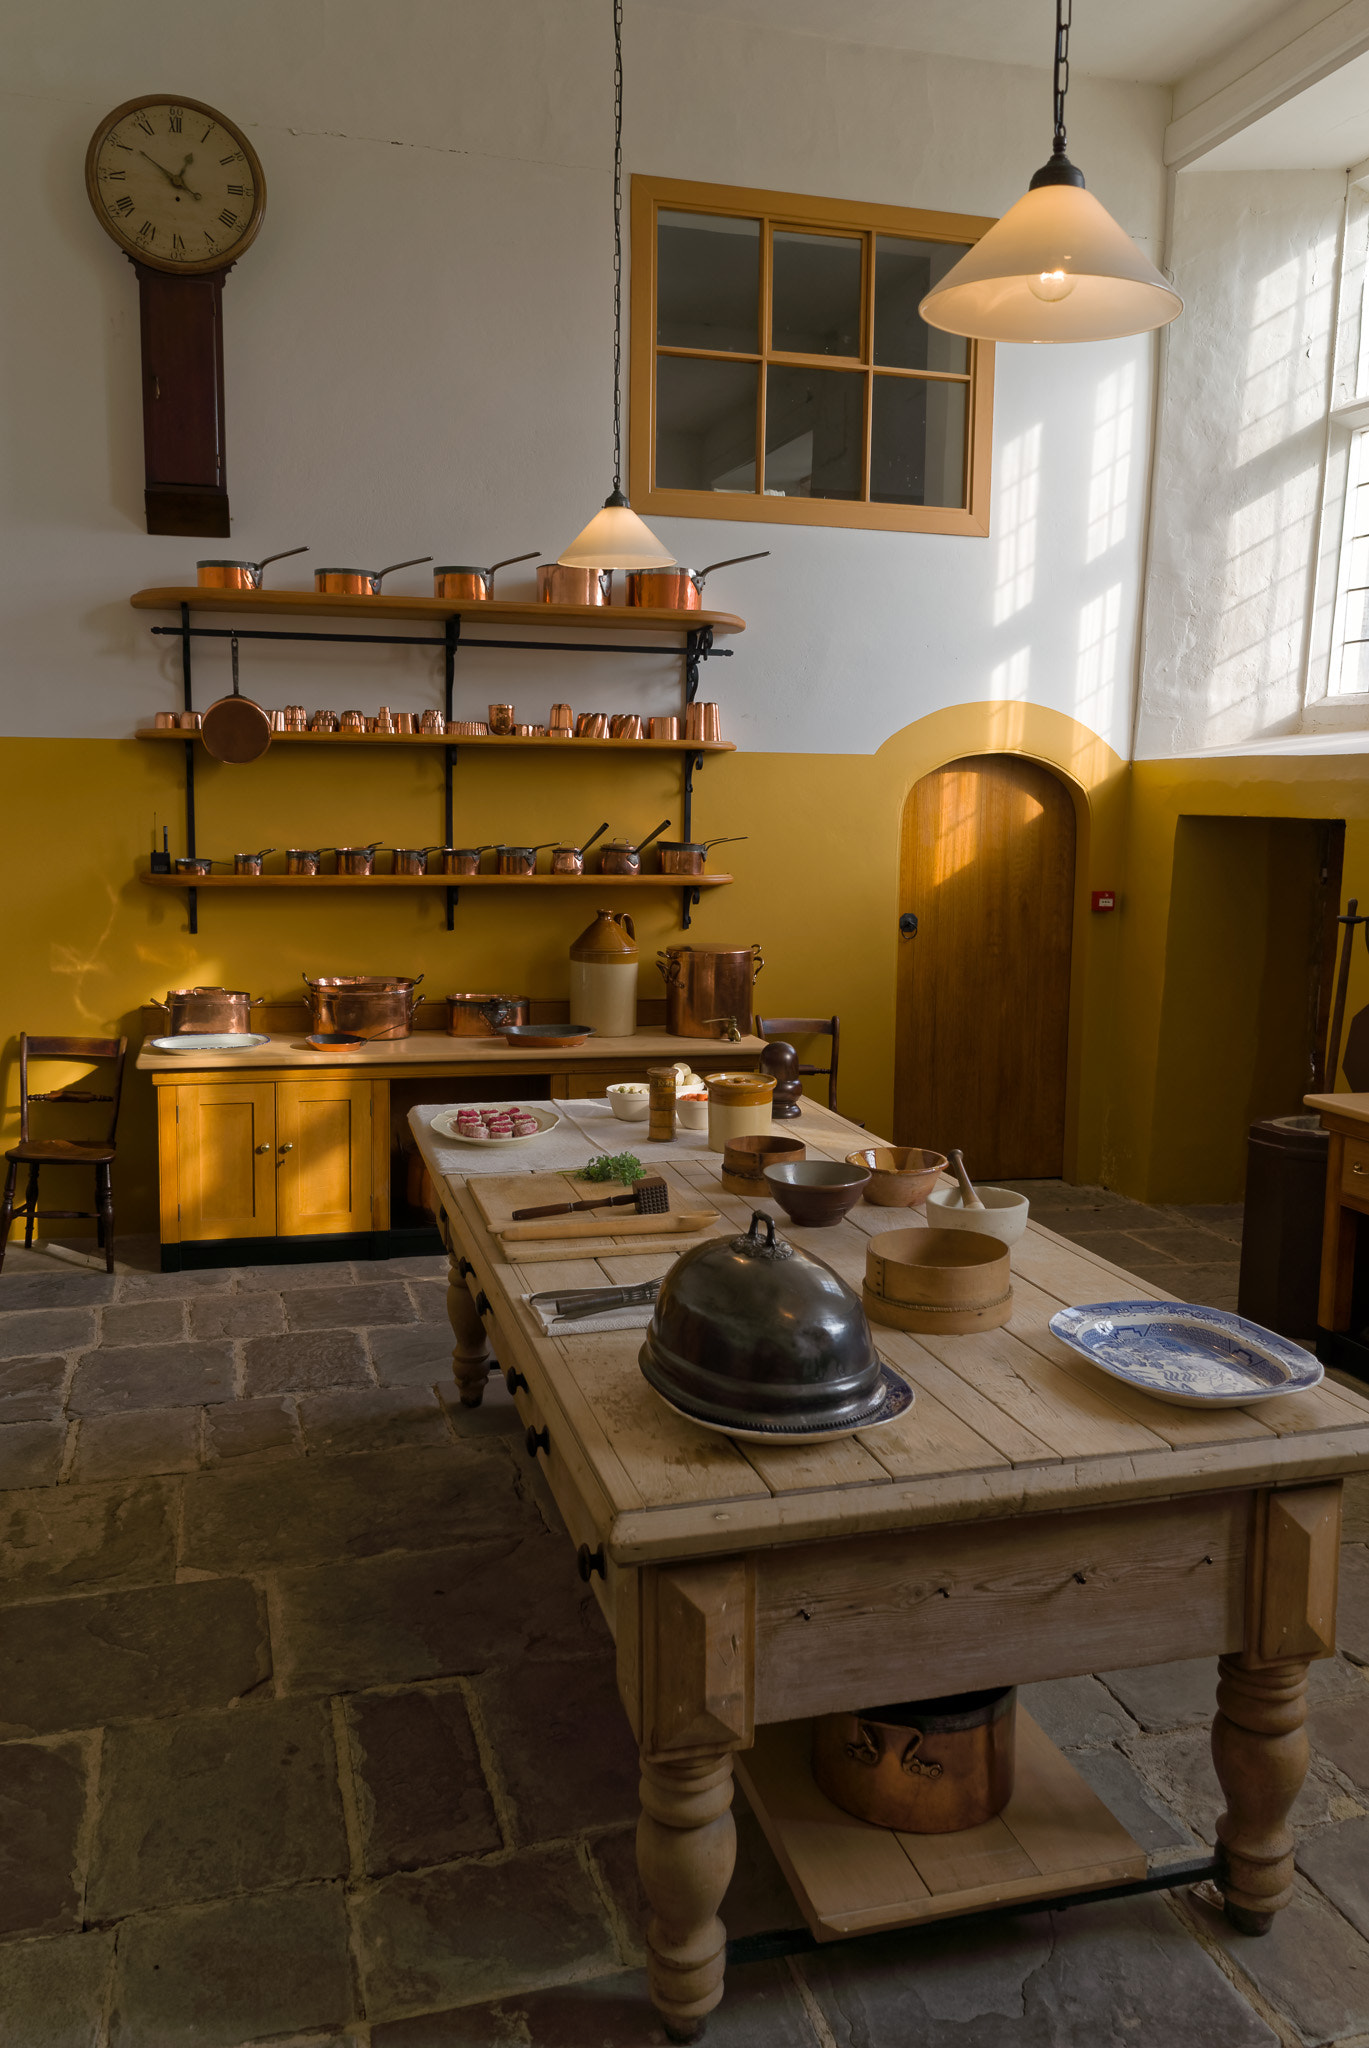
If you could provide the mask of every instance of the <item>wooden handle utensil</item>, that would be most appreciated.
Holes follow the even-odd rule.
[[[977,1194],[968,1176],[960,1149],[955,1149],[948,1153],[948,1162],[960,1186],[963,1209],[981,1211],[985,1206]]]
[[[704,1211],[659,1215],[632,1215],[621,1219],[583,1217],[523,1223],[492,1224],[490,1228],[507,1241],[547,1240],[592,1237],[644,1236],[696,1232],[717,1221],[718,1211]]]

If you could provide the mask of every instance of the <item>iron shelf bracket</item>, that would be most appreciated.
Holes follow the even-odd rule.
[[[192,731],[185,740],[185,801],[187,857],[193,858],[196,852],[194,759],[195,743]],[[182,652],[183,708],[188,713],[192,711],[192,672],[190,638],[192,631],[188,603],[180,605],[181,627],[157,629],[181,635]],[[198,934],[198,892],[192,887],[187,893],[188,927],[190,934]]]
[[[682,766],[682,840],[689,843],[692,839],[692,814],[693,778],[696,771],[703,768],[704,754],[690,751],[684,755]],[[691,910],[700,902],[700,891],[686,886],[681,892],[681,923],[683,929],[689,929],[692,922]]]
[[[461,642],[461,618],[459,614],[447,619],[444,637],[444,720],[449,729],[453,719],[456,654]],[[444,846],[454,845],[454,772],[458,757],[457,746],[449,744],[444,749]],[[459,891],[450,887],[445,893],[446,930],[453,931]]]
[[[705,626],[690,630],[686,635],[685,658],[685,703],[686,709],[696,701],[700,680],[700,663],[707,659],[731,654],[732,650],[713,649],[713,627]]]

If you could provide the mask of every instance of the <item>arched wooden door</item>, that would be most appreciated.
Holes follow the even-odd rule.
[[[982,1180],[1058,1176],[1063,1170],[1068,1025],[1075,858],[1075,816],[1071,794],[1057,777],[1035,762],[1011,754],[963,758],[923,778],[910,793],[904,811],[900,911],[917,917],[916,935],[900,937],[894,1125],[899,1143],[963,1150],[971,1175]]]

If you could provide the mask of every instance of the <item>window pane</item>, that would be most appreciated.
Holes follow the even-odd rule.
[[[889,367],[934,370],[964,375],[968,369],[968,349],[965,339],[927,326],[917,314],[920,302],[966,252],[968,246],[920,242],[900,237],[877,236],[876,253],[874,362]]]
[[[857,499],[861,496],[864,423],[864,375],[855,373],[772,365],[768,371],[766,417],[766,457],[765,482],[767,494],[803,497]]]
[[[1352,588],[1347,591],[1346,596],[1343,635],[1347,642],[1358,641],[1369,639],[1369,588]]]
[[[1333,689],[1333,694],[1349,694],[1369,692],[1369,641],[1348,641],[1343,648],[1339,675]]]
[[[780,352],[860,357],[861,242],[859,238],[775,231],[772,243],[772,347]]]
[[[658,340],[665,345],[757,353],[759,344],[759,221],[661,210],[658,216]]]
[[[875,377],[871,464],[871,500],[896,504],[958,507],[964,503],[964,464],[967,385],[911,378]]]
[[[657,358],[656,487],[754,493],[758,372],[755,365],[664,355]]]

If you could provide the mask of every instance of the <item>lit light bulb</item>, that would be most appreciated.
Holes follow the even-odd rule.
[[[1058,268],[1027,279],[1028,288],[1037,299],[1047,303],[1057,303],[1068,297],[1074,290],[1076,279]]]

